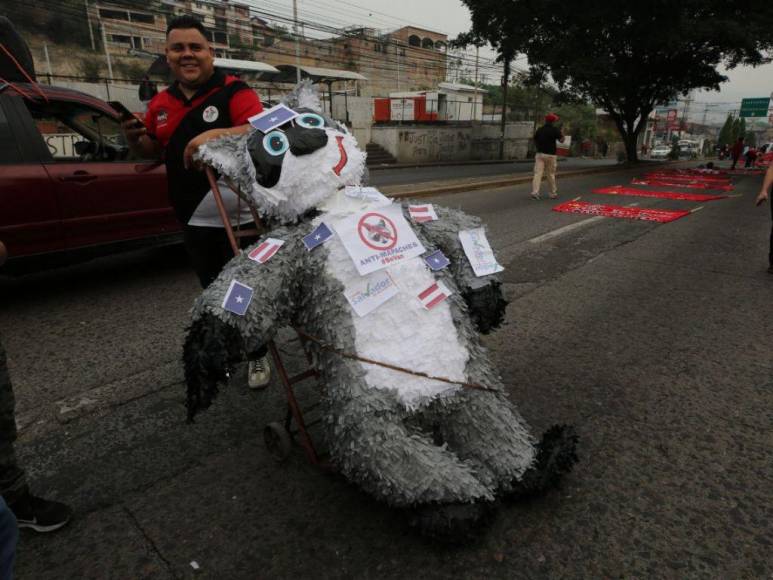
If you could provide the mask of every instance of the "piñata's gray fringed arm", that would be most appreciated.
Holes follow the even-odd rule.
[[[187,386],[187,403],[189,420],[200,410],[208,407],[218,392],[217,384],[227,381],[229,367],[245,358],[245,353],[252,352],[274,337],[278,329],[292,321],[298,303],[299,283],[303,278],[296,270],[304,260],[306,252],[297,228],[290,229],[283,227],[270,232],[257,243],[229,262],[218,277],[195,302],[192,312],[192,323],[188,331],[184,347],[184,363]],[[223,302],[233,279],[253,289],[253,296],[243,317],[223,309]],[[268,262],[260,264],[246,257],[250,250],[269,237],[284,240],[284,244]]]
[[[430,242],[439,248],[451,262],[448,268],[456,283],[468,307],[470,315],[478,331],[485,334],[497,328],[503,321],[507,303],[503,297],[500,278],[497,274],[480,277],[476,276],[466,256],[459,237],[459,231],[478,228],[482,225],[480,219],[457,210],[435,205],[434,208],[439,220],[419,224],[416,226]]]

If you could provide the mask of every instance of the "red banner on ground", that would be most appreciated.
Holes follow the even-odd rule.
[[[639,189],[625,186],[618,185],[608,187],[593,189],[591,193],[598,194],[645,197],[682,200],[700,202],[723,199],[728,196],[722,195],[698,194],[677,192],[675,191],[655,191]]]
[[[661,172],[653,172],[645,175],[646,178],[651,179],[667,179],[681,181],[693,181],[724,185],[730,184],[730,179],[726,177],[719,177],[684,174]]]
[[[630,182],[635,185],[643,185],[663,187],[676,187],[692,189],[712,189],[726,191],[733,191],[733,185],[716,185],[699,182],[684,182],[684,183],[673,181],[664,180],[644,179],[635,178]]]
[[[725,172],[730,175],[760,175],[765,173],[765,170],[761,169],[739,169],[731,170],[729,169]]]
[[[571,213],[638,220],[665,223],[677,220],[690,214],[690,211],[682,210],[666,210],[647,208],[629,207],[601,204],[593,204],[588,202],[578,201],[570,201],[551,208],[556,212]]]

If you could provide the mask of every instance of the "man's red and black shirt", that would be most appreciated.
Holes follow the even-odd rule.
[[[187,224],[196,209],[210,189],[205,173],[194,169],[185,169],[183,162],[183,153],[190,140],[208,130],[246,125],[248,118],[264,110],[256,92],[239,79],[216,70],[211,78],[188,100],[181,91],[177,83],[155,96],[149,104],[145,119],[148,135],[158,141],[164,149],[170,200],[178,219],[183,225]]]

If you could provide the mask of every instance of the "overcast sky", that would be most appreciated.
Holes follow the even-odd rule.
[[[447,34],[451,38],[470,29],[470,11],[458,0],[341,0],[298,0],[299,20],[339,27],[358,25],[371,27],[385,31],[407,25],[413,25]],[[706,103],[712,104],[708,109],[709,119],[717,120],[725,116],[727,110],[737,110],[740,106],[740,99],[747,97],[765,97],[773,93],[773,64],[754,69],[742,67],[728,73],[730,81],[724,84],[720,92],[696,92],[693,96],[694,101],[690,109],[690,118],[700,122],[706,109]],[[273,12],[292,15],[292,0],[248,0],[252,4]],[[499,68],[488,64],[494,55],[490,50],[481,51],[481,58],[485,65],[481,67],[481,74],[487,74],[486,82],[499,82]],[[524,67],[524,60],[520,59],[515,66]]]

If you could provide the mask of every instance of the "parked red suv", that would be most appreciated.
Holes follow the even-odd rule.
[[[12,85],[0,85],[0,240],[8,247],[9,261],[3,271],[25,270],[52,262],[70,261],[143,245],[181,240],[180,227],[169,204],[166,188],[165,168],[154,160],[138,159],[129,150],[120,129],[119,114],[104,102],[81,92],[49,86],[16,83]]]

